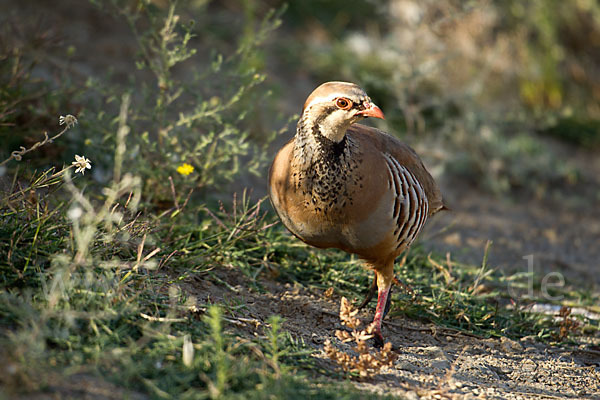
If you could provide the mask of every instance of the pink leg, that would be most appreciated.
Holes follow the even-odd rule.
[[[373,322],[374,328],[373,335],[374,333],[375,345],[377,347],[382,347],[384,343],[383,336],[381,332],[381,327],[388,296],[390,291],[391,285],[379,289],[378,293],[378,297],[376,310],[375,315]]]

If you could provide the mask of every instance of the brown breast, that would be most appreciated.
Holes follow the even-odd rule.
[[[356,124],[347,131],[347,139],[357,149],[352,158],[355,165],[340,173],[346,174],[344,189],[337,194],[333,203],[329,201],[325,204],[298,184],[298,171],[293,159],[294,139],[288,142],[277,154],[269,172],[269,193],[273,206],[286,227],[304,242],[319,247],[336,247],[358,255],[368,260],[392,260],[411,244],[423,226],[428,216],[442,208],[441,194],[435,183],[414,151],[398,140],[376,129]]]

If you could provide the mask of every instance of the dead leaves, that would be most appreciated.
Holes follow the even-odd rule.
[[[577,331],[581,324],[576,320],[569,317],[572,311],[570,307],[562,306],[559,312],[559,316],[561,319],[559,323],[559,328],[558,339],[562,341],[566,338],[572,333]]]

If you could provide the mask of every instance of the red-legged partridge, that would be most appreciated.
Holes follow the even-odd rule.
[[[357,255],[374,271],[378,294],[377,306],[373,323],[376,345],[383,345],[381,323],[389,305],[390,288],[394,280],[394,260],[413,243],[429,216],[444,208],[440,191],[418,156],[410,147],[382,131],[355,123],[367,117],[385,118],[382,112],[359,86],[344,82],[327,82],[315,89],[305,102],[295,136],[277,153],[269,172],[269,193],[273,206],[286,227],[302,241],[320,248],[338,248]]]

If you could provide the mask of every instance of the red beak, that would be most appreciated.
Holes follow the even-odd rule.
[[[381,109],[377,106],[373,104],[370,104],[372,105],[368,108],[364,110],[358,112],[357,115],[360,115],[366,117],[372,117],[376,118],[385,119],[384,115]]]

